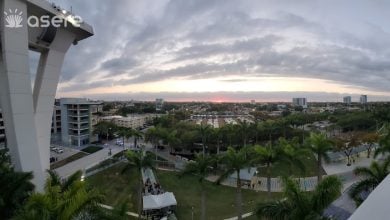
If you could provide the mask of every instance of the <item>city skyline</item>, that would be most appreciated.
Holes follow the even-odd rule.
[[[57,97],[90,97],[100,99],[114,100],[119,98],[129,99],[152,100],[158,96],[171,101],[189,101],[193,100],[214,101],[246,101],[252,99],[263,101],[287,101],[296,95],[307,97],[309,101],[342,101],[342,96],[349,95],[356,97],[366,93],[369,97],[369,101],[389,101],[390,93],[387,88],[390,79],[388,75],[390,68],[388,61],[390,56],[389,24],[385,23],[390,4],[385,2],[346,1],[341,3],[334,1],[300,1],[293,4],[286,1],[269,2],[265,1],[223,1],[166,1],[152,2],[124,1],[113,4],[103,1],[66,1],[58,0],[54,2],[68,9],[71,5],[75,14],[80,14],[95,27],[95,36],[70,50],[65,62]],[[33,53],[31,57],[32,63],[37,60]]]

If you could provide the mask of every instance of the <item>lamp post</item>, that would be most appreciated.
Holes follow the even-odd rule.
[[[111,129],[112,128],[108,128],[107,130],[106,143],[108,146],[108,142],[109,132]]]

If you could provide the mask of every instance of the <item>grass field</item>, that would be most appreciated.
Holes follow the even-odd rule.
[[[61,160],[50,165],[50,169],[55,169],[59,167],[64,166],[64,165],[79,159],[88,155],[88,154],[83,152],[79,152],[75,154],[62,160]]]
[[[81,151],[91,154],[96,152],[102,149],[103,149],[103,147],[95,146],[89,146],[85,148],[81,150]]]
[[[139,179],[135,170],[130,170],[124,174],[120,174],[125,164],[121,163],[99,173],[87,178],[88,183],[98,188],[106,194],[106,199],[105,204],[110,205],[117,205],[129,198],[133,205],[128,210],[136,212],[137,186]],[[176,172],[162,171],[157,171],[157,179],[165,190],[174,193],[178,204],[176,211],[178,219],[191,219],[192,211],[192,207],[194,207],[194,219],[200,219],[200,191],[197,179],[191,176],[179,178]],[[236,213],[235,203],[236,189],[231,187],[217,185],[208,182],[206,183],[207,191],[207,213],[208,219],[221,219],[234,216]],[[257,202],[267,200],[266,193],[247,190],[242,190],[243,200],[243,208],[244,212],[249,212],[253,210]],[[281,194],[272,194],[274,198]]]
[[[279,162],[280,163],[275,163],[273,167],[271,167],[271,177],[286,176],[290,176],[291,174],[298,177],[305,177],[316,176],[317,174],[317,161],[313,154],[311,154],[306,157],[301,159],[304,165],[305,165],[306,169],[305,173],[302,173],[302,171],[296,167],[290,167],[290,164]],[[257,170],[259,171],[259,176],[266,177],[266,167],[261,167]],[[324,170],[322,168],[322,174],[326,174]]]

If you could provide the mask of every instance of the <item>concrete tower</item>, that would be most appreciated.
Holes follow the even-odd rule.
[[[54,100],[64,58],[67,51],[71,45],[93,35],[93,30],[91,26],[83,22],[77,17],[44,0],[0,0],[0,7],[1,16],[0,29],[1,39],[0,46],[1,50],[0,57],[0,100],[6,132],[7,142],[15,169],[22,171],[33,171],[34,177],[33,182],[40,192],[43,188],[46,175],[44,170],[49,169],[49,156],[50,134]],[[39,63],[33,89],[32,89],[29,68],[29,49],[40,53]],[[51,23],[47,26],[39,19],[44,18]]]

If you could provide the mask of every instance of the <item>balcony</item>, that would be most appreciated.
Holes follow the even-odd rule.
[[[76,138],[82,137],[89,136],[89,133],[85,133],[87,134],[79,134],[81,135],[75,134],[69,134],[70,137],[78,137]]]
[[[74,130],[85,130],[89,129],[89,128],[88,124],[87,126],[80,126],[80,128],[77,126],[70,126],[69,129]]]

